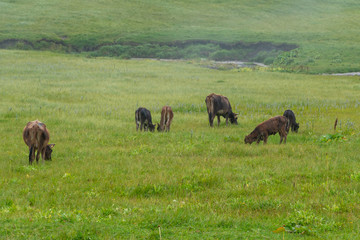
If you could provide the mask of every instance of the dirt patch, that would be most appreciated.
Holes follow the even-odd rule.
[[[329,75],[342,76],[360,76],[360,72],[351,72],[349,73],[339,73],[331,74]]]

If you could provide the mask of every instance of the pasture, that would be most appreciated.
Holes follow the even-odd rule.
[[[313,73],[326,73],[359,71],[360,54],[358,30],[360,26],[359,18],[360,6],[358,0],[324,1],[298,0],[253,1],[247,0],[218,0],[178,1],[142,0],[130,1],[124,0],[112,1],[108,0],[83,2],[78,0],[67,2],[56,0],[50,2],[45,0],[24,1],[4,0],[0,2],[0,15],[4,24],[0,24],[0,48],[32,49],[70,52],[93,51],[104,45],[127,45],[131,43],[145,44],[133,51],[150,52],[157,46],[148,46],[149,43],[161,44],[197,40],[214,41],[226,43],[254,43],[261,42],[295,44],[299,47],[296,54],[281,56],[275,64],[293,71],[307,71]],[[195,46],[183,58],[205,57],[201,54],[196,56],[195,52],[207,52],[209,47]],[[264,61],[259,53],[259,59],[245,59],[241,51],[227,54],[236,55],[235,60]],[[168,58],[170,48],[157,48],[156,57]],[[277,53],[267,53],[267,49],[263,49],[262,55],[271,57],[266,64],[270,64]],[[220,51],[218,55],[223,55],[225,51]],[[130,55],[135,58],[136,53]]]
[[[0,50],[0,152],[0,239],[161,239],[210,239],[356,239],[360,234],[360,133],[360,77],[291,74],[262,71],[217,70],[206,68],[194,61],[123,60],[104,58],[84,58],[80,56],[44,52]],[[244,145],[244,138],[261,122],[282,113],[292,108],[300,125],[299,133],[289,133],[286,145],[279,145],[279,135],[269,137],[267,145]],[[28,165],[28,149],[22,139],[22,131],[27,122],[36,119],[43,121],[50,132],[50,143],[56,143],[51,162]],[[226,126],[222,117],[220,127],[209,128],[204,97],[213,92],[228,96],[235,113],[239,114],[238,125]],[[141,106],[148,108],[152,114],[153,122],[159,122],[161,107],[169,104],[175,113],[170,133],[136,132],[134,111]],[[276,233],[272,232],[283,225],[286,232]],[[332,128],[337,117],[339,121],[336,131]]]

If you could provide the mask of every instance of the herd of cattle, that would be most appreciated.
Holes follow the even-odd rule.
[[[295,114],[290,110],[286,110],[282,116],[276,116],[259,124],[250,134],[245,137],[244,142],[250,144],[256,141],[258,145],[262,139],[266,145],[268,136],[279,133],[280,137],[280,145],[284,139],[285,144],[290,127],[295,132],[299,130],[299,125],[296,121]],[[29,164],[32,164],[35,158],[35,151],[37,151],[36,158],[37,164],[41,153],[42,160],[51,160],[52,149],[56,144],[48,144],[50,137],[45,124],[37,120],[28,122],[23,131],[23,140],[29,148]],[[237,125],[237,114],[232,112],[232,109],[229,101],[227,97],[213,93],[206,97],[205,102],[206,103],[210,127],[213,127],[213,122],[216,115],[219,127],[221,115],[226,119],[226,125],[228,125],[228,118],[230,122]],[[156,125],[152,123],[151,113],[148,109],[141,107],[135,111],[135,116],[136,130],[138,131],[140,125],[140,130],[149,131],[154,132]],[[157,130],[161,132],[164,131],[170,131],[170,126],[174,116],[173,112],[170,106],[163,106],[161,113],[161,117],[160,124],[157,123]]]

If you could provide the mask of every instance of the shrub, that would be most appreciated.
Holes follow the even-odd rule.
[[[98,54],[101,56],[109,56],[111,57],[120,56],[127,53],[129,51],[129,47],[127,46],[117,45],[113,45],[115,46],[105,46],[101,47],[98,51]]]

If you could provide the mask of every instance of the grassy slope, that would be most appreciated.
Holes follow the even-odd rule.
[[[215,40],[228,42],[245,41],[254,42],[265,41],[295,43],[301,46],[303,54],[298,61],[298,65],[308,65],[315,71],[335,71],[358,70],[360,61],[358,44],[359,38],[358,30],[360,26],[358,19],[360,6],[357,0],[335,1],[312,1],[308,0],[294,1],[289,0],[265,1],[180,1],[105,1],[74,1],[69,2],[57,1],[43,1],[39,0],[35,2],[21,1],[1,1],[0,14],[2,18],[0,26],[0,40],[14,38],[37,40],[44,37],[50,39],[63,39],[67,42],[76,46],[95,45],[107,42],[122,41],[132,41],[139,42],[158,41],[162,42],[178,40],[200,39]]]
[[[69,238],[75,239],[148,238],[159,238],[158,226],[161,226],[163,238],[205,239],[217,238],[282,239],[282,235],[273,234],[272,230],[291,222],[312,228],[310,238],[355,239],[359,234],[360,165],[359,152],[359,77],[314,76],[259,72],[245,72],[241,73],[200,68],[193,64],[168,62],[101,59],[91,59],[45,52],[0,51],[0,126],[1,150],[0,165],[0,235],[10,239]],[[245,145],[242,140],[259,122],[283,112],[288,107],[295,111],[300,127],[299,134],[290,133],[287,145],[278,145],[279,136],[271,136],[267,146]],[[52,162],[30,167],[27,163],[27,149],[21,138],[21,132],[27,121],[37,118],[45,122],[51,132],[51,142],[56,143]],[[206,94],[216,92],[227,95],[239,116],[239,125],[225,127],[223,118],[221,127],[209,129],[204,101]],[[172,130],[169,134],[151,133],[139,133],[135,132],[134,111],[139,106],[145,106],[151,110],[155,122],[159,121],[159,111],[164,104],[171,104],[175,114]],[[342,121],[338,128],[347,137],[348,141],[320,144],[320,135],[333,132],[332,126],[337,116]],[[286,234],[286,239],[302,239],[304,235]]]

